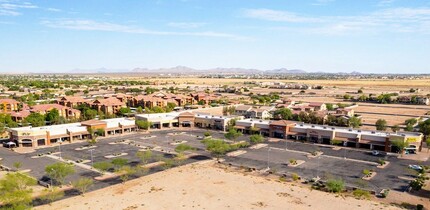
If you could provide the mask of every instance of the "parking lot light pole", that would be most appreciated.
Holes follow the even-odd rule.
[[[284,150],[288,150],[287,144],[288,146],[287,142],[288,143],[287,139],[285,139],[286,142],[285,147],[286,149]]]
[[[269,157],[271,156],[269,156],[271,148],[269,147],[271,146],[268,146],[267,155],[267,170],[270,170],[269,161]]]
[[[61,152],[61,148],[62,140],[61,139],[57,142],[59,142],[59,155],[60,159],[62,159]]]
[[[91,168],[93,168],[93,153],[94,149],[90,149],[89,152],[90,150],[91,158]]]
[[[54,188],[53,183],[53,179],[51,176],[50,179],[51,186],[50,186],[53,191],[53,186]],[[56,173],[55,169],[51,168],[51,171],[55,173]]]
[[[320,160],[319,162],[320,158],[321,157],[317,157],[317,177],[315,178],[319,178],[319,164]]]

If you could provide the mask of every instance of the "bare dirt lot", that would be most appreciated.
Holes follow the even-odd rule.
[[[79,196],[55,202],[50,206],[40,206],[35,209],[154,209],[279,209],[399,209],[388,205],[366,200],[359,200],[349,197],[343,197],[294,185],[290,183],[282,183],[259,176],[248,175],[238,172],[232,172],[214,165],[211,161],[201,164],[187,165],[147,176],[100,190],[88,193],[83,197]]]

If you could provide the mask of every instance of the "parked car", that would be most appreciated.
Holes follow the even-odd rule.
[[[381,153],[378,151],[377,150],[373,150],[372,153],[372,155],[377,156],[379,156]]]
[[[419,171],[423,169],[421,166],[417,165],[409,165],[409,168]]]
[[[51,178],[47,176],[44,176],[38,180],[38,184],[45,187],[49,188],[51,185],[51,184],[55,186],[60,184],[59,183],[59,182],[54,179],[51,179]]]

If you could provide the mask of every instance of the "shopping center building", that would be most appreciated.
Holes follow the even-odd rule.
[[[276,121],[255,119],[246,119],[242,116],[223,116],[189,112],[178,112],[154,114],[144,114],[136,115],[136,120],[143,120],[151,123],[150,129],[162,129],[192,127],[225,131],[235,122],[235,128],[240,131],[247,134],[253,134],[257,133],[272,138],[288,139],[302,141],[324,144],[340,144],[344,146],[391,152],[397,152],[398,148],[392,145],[392,141],[399,141],[408,142],[407,150],[412,151],[421,150],[421,145],[423,138],[423,134],[416,132],[392,132],[374,131],[332,126],[307,124],[300,122],[281,120]],[[61,141],[69,141],[71,142],[90,138],[90,131],[100,130],[104,130],[104,136],[119,134],[136,131],[137,127],[134,119],[122,118],[114,118],[116,119],[92,120],[77,123],[37,127],[29,127],[13,128],[9,129],[11,142],[14,142],[17,146],[34,147],[45,145],[49,145]]]
[[[245,118],[242,116],[224,116],[205,114],[201,113],[183,112],[176,112],[174,113],[148,114],[136,115],[136,120],[140,120],[147,121],[151,123],[151,129],[163,129],[175,127],[194,127],[201,128],[218,130],[225,131],[230,123],[234,120],[239,120]]]
[[[134,119],[120,118],[113,118],[115,119],[93,120],[86,121],[79,123],[66,124],[37,127],[30,127],[10,128],[9,130],[11,142],[14,142],[16,146],[23,147],[36,147],[46,145],[48,145],[59,142],[67,141],[71,142],[79,140],[84,140],[90,138],[90,131],[103,130],[104,132],[104,136],[108,136],[118,134],[130,132],[137,130]]]
[[[236,120],[236,129],[244,133],[256,133],[256,132],[269,137],[311,142],[325,144],[340,143],[344,146],[391,152],[397,152],[398,148],[392,146],[392,141],[401,141],[408,142],[407,150],[421,150],[421,144],[423,137],[422,133],[414,132],[393,132],[373,131],[333,126],[306,124],[301,122],[287,121],[283,120],[275,121],[251,119]]]

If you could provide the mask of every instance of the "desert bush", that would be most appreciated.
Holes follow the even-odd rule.
[[[300,177],[297,173],[293,173],[291,174],[292,176],[293,181],[296,181],[300,179]]]
[[[327,189],[329,192],[338,193],[343,191],[345,187],[345,184],[343,180],[339,179],[329,179],[326,184]]]
[[[362,199],[362,198],[366,199],[370,199],[370,193],[368,191],[360,189],[355,189],[353,192],[353,196],[358,199]]]

